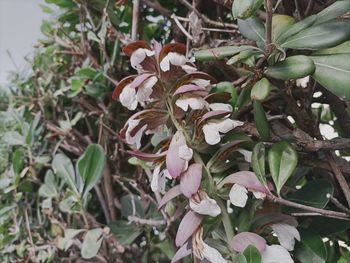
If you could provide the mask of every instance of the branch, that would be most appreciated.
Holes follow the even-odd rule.
[[[297,203],[275,196],[271,195],[267,195],[267,199],[272,202],[277,203],[291,207],[319,214],[326,217],[337,218],[341,219],[350,220],[350,216],[349,215],[345,213],[322,209],[304,205],[302,204]]]
[[[273,7],[273,0],[266,0],[265,5],[266,3],[266,37],[265,44],[267,56],[271,54],[272,48],[271,43],[272,45],[272,25]]]
[[[138,29],[139,11],[140,0],[133,0],[133,5],[132,20],[131,37],[132,40],[136,40],[137,39]]]

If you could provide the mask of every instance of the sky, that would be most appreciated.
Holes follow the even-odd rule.
[[[6,83],[8,71],[19,69],[29,69],[25,62],[24,57],[33,53],[35,43],[42,35],[40,31],[41,21],[44,19],[45,15],[41,10],[39,4],[43,4],[45,0],[0,0],[0,84]],[[13,62],[7,53],[8,51],[12,54]]]

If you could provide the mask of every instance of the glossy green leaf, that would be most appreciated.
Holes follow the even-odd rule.
[[[333,47],[349,39],[350,37],[350,21],[332,21],[330,22],[311,26],[288,38],[280,47],[286,48],[299,49],[312,49],[312,50],[328,48]]]
[[[315,22],[315,24],[319,24],[324,23],[339,17],[350,11],[350,1],[346,0],[341,0],[343,1],[337,1],[317,14],[317,19]]]
[[[316,69],[312,77],[323,86],[336,95],[343,99],[350,100],[350,91],[349,87],[350,79],[350,54],[335,54],[337,55],[319,56],[315,56],[309,57],[315,62]]]
[[[275,42],[280,36],[282,34],[288,30],[295,22],[295,19],[292,17],[287,15],[283,15],[275,14],[277,15],[273,15],[272,22],[272,40]]]
[[[254,100],[261,100],[259,101],[265,100],[268,96],[273,87],[270,82],[266,78],[262,78],[262,79],[257,82],[256,82],[251,91],[251,99]]]
[[[239,62],[243,62],[242,63],[246,61],[249,63],[249,59],[254,56],[259,54],[260,52],[257,51],[253,49],[247,49],[249,50],[245,50],[236,55],[235,55],[228,60],[227,63],[228,65],[232,65]],[[253,63],[255,60],[256,59],[253,59]]]
[[[233,0],[232,11],[233,17],[241,19],[245,19],[250,17],[255,14],[256,11],[262,6],[263,2],[263,0],[235,0],[234,2]]]
[[[227,81],[225,81],[217,83],[215,87],[213,88],[213,92],[227,92],[231,94],[231,96],[230,103],[233,108],[235,108],[237,102],[238,94],[237,96],[237,91],[232,83]]]
[[[345,220],[330,218],[322,217],[318,217],[313,219],[309,227],[310,229],[311,230],[317,233],[322,236],[328,236],[328,235],[340,233],[346,231],[350,228],[350,222],[349,220]],[[328,226],[326,227],[323,226]]]
[[[296,79],[304,77],[313,74],[315,71],[315,66],[313,60],[306,56],[302,55],[297,55],[289,57],[284,60],[273,65],[268,67],[265,73],[269,77],[283,80]]]
[[[242,35],[248,39],[254,40],[259,43],[264,43],[265,39],[265,28],[262,22],[259,18],[255,17],[251,17],[251,18],[244,20],[238,19],[238,26],[240,31]],[[261,47],[261,44],[257,46]]]
[[[259,251],[255,246],[251,245],[249,245],[244,251],[243,253],[246,259],[247,263],[261,263],[261,255]]]
[[[329,182],[325,180],[315,180],[317,181],[312,181],[308,182],[305,186],[288,196],[288,199],[295,202],[314,207],[319,208],[323,208],[328,204],[329,200],[328,194],[333,195],[334,189],[333,190],[333,185]]]
[[[135,225],[123,220],[113,221],[109,226],[110,228],[112,233],[116,236],[121,245],[128,246],[132,244],[139,235],[143,232],[141,228],[140,228]]]
[[[103,239],[102,234],[103,232],[101,228],[96,228],[88,231],[84,238],[84,239],[81,250],[81,254],[83,258],[88,259],[92,258],[96,256],[101,246]]]
[[[292,175],[298,162],[298,158],[297,154],[292,145],[284,141],[273,144],[268,154],[268,159],[270,171],[277,190],[278,195],[280,195],[280,191],[283,186],[286,182]]]
[[[315,51],[312,55],[326,55],[341,54],[345,54],[350,53],[350,41],[347,41],[337,46],[331,48],[320,50]]]
[[[247,260],[245,256],[241,254],[237,254],[235,255],[234,256],[234,261],[232,262],[239,263],[247,263]]]
[[[82,178],[84,185],[84,195],[90,191],[98,182],[102,176],[106,161],[105,153],[103,149],[100,145],[96,144],[90,144],[87,148],[83,155],[78,159],[76,166],[76,170],[77,174]]]
[[[316,15],[312,15],[290,26],[285,32],[278,36],[275,40],[276,43],[282,43],[288,38],[313,25],[316,20],[317,16]]]
[[[242,51],[254,48],[255,47],[250,46],[246,46],[242,45],[244,46],[227,46],[209,49],[201,50],[194,52],[194,56],[197,61],[206,61],[217,60],[222,59],[229,56],[232,56]]]
[[[76,185],[75,174],[73,165],[71,161],[66,155],[62,154],[58,154],[53,158],[52,167],[57,175],[67,182],[70,187],[74,192],[78,194],[78,191]]]
[[[266,151],[265,148],[264,144],[262,142],[258,142],[253,149],[252,154],[252,164],[251,162],[252,168],[253,170],[260,181],[262,183],[267,186],[266,179],[265,160]]]
[[[320,236],[310,231],[303,229],[299,230],[301,237],[301,241],[296,243],[294,250],[294,253],[297,259],[302,263],[323,263],[326,261],[327,257],[327,251],[325,245]]]
[[[257,100],[253,102],[253,104],[254,120],[261,139],[265,140],[269,138],[270,136],[270,131],[269,126],[266,115],[261,102]]]

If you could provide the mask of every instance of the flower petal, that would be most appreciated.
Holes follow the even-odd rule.
[[[307,88],[310,78],[310,76],[308,76],[298,79],[296,79],[296,84],[298,87]]]
[[[231,105],[230,104],[222,103],[211,103],[210,105],[209,103],[209,108],[214,111],[225,111],[232,112],[233,109]]]
[[[161,165],[157,165],[154,170],[153,173],[151,183],[151,188],[153,192],[164,192],[165,189],[166,179],[165,175],[163,171],[160,171]]]
[[[247,188],[247,189],[256,191],[264,193],[268,193],[268,189],[266,189],[264,185],[261,184],[261,183],[256,176],[255,173],[248,171],[239,171],[241,172],[234,173],[228,176],[218,184],[218,188],[220,188],[226,184],[238,184]]]
[[[136,96],[138,102],[142,103],[149,100],[151,95],[152,94],[154,85],[158,82],[158,80],[156,76],[152,76],[142,83],[142,85],[140,85],[137,91]]]
[[[205,192],[204,197],[199,203],[197,202],[192,198],[190,200],[190,206],[192,210],[199,214],[204,215],[208,215],[212,217],[215,217],[222,213],[220,208],[214,199],[208,197],[208,196]]]
[[[187,65],[181,65],[181,68],[187,73],[193,73],[197,71],[197,68],[193,66]]]
[[[246,203],[248,199],[248,194],[247,196],[248,191],[246,188],[238,184],[234,184],[231,189],[229,195],[230,200],[233,205],[239,207],[245,207]]]
[[[238,252],[242,253],[249,245],[253,245],[254,246],[261,252],[265,250],[266,248],[266,243],[265,239],[258,235],[254,233],[250,232],[241,232],[233,237],[231,244],[232,249]]]
[[[175,104],[184,111],[187,111],[189,106],[192,108],[190,109],[197,110],[202,109],[205,107],[206,103],[204,99],[200,97],[181,97],[177,99]]]
[[[243,155],[246,162],[251,163],[252,153],[253,152],[243,149],[238,149],[237,151]]]
[[[216,125],[214,124],[215,125],[209,123],[205,124],[204,124],[202,129],[204,134],[205,140],[209,145],[214,145],[220,142],[221,139],[219,131],[216,129]]]
[[[179,154],[179,150],[180,146],[182,146],[186,145],[186,140],[182,131],[177,131],[174,135],[169,146],[168,152],[166,158],[166,164],[168,171],[173,178],[177,178],[183,172],[186,167],[187,169],[187,161],[181,158]]]
[[[152,56],[155,54],[154,51],[144,48],[138,48],[131,54],[130,61],[132,67],[137,70],[142,69],[142,66],[140,64],[145,60],[146,56]]]
[[[217,129],[222,133],[226,133],[235,128],[239,126],[242,126],[244,123],[240,121],[229,119],[227,118],[217,123]]]
[[[177,251],[173,257],[171,263],[174,263],[187,256],[191,254],[192,253],[192,249],[189,243],[190,242],[186,243],[177,250]]]
[[[124,87],[119,96],[119,99],[122,105],[130,110],[135,110],[137,106],[138,103],[136,97],[136,90],[128,85]]]
[[[179,148],[179,157],[187,161],[190,161],[192,158],[193,154],[193,150],[186,145],[181,145]]]
[[[182,174],[180,180],[180,189],[181,191],[185,196],[189,198],[198,191],[198,190],[200,186],[202,175],[202,167],[200,164],[194,163],[189,166],[187,171]]]
[[[200,225],[202,220],[202,216],[192,211],[188,211],[188,212],[184,217],[180,223],[176,236],[175,241],[176,246],[179,247],[183,245],[196,230]]]
[[[162,198],[159,203],[158,208],[159,210],[162,207],[171,200],[176,197],[180,195],[181,194],[180,187],[181,186],[177,185],[175,186],[166,192]]]
[[[203,255],[205,259],[212,263],[227,263],[227,262],[220,253],[219,251],[214,248],[211,247],[205,243],[203,243]]]
[[[283,223],[278,223],[276,224],[272,224],[271,227],[277,236],[278,239],[280,244],[285,248],[291,252],[294,248],[296,238],[299,242],[300,240],[300,235],[297,229],[294,227],[290,225]]]
[[[131,136],[130,132],[136,127],[139,125],[140,121],[140,120],[129,119],[128,123],[128,127],[125,136],[126,142],[133,147],[137,149],[139,149],[141,146],[141,141],[143,134],[147,127],[147,125],[145,125],[136,132],[134,136]]]
[[[261,263],[275,263],[279,262],[288,263],[294,263],[294,262],[289,253],[285,248],[279,245],[273,245],[269,246],[266,246],[265,252],[264,250],[262,254],[262,259]]]

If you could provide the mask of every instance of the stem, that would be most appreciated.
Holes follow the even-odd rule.
[[[272,195],[267,195],[267,199],[271,201],[272,202],[277,203],[288,206],[316,213],[327,217],[338,218],[349,220],[350,220],[350,216],[346,213],[333,211],[322,209],[317,208],[300,204],[287,200],[283,199],[283,198]]]
[[[221,209],[222,215],[222,220],[227,238],[227,242],[230,243],[234,236],[234,233],[233,226],[232,226],[230,218],[227,212],[226,206],[225,206],[220,198],[216,198],[215,200],[216,200]]]
[[[271,54],[272,50],[272,45],[271,47],[272,41],[272,25],[273,7],[273,0],[267,0],[265,1],[266,9],[266,38],[265,42],[266,54],[268,56]]]
[[[133,0],[133,4],[132,21],[132,25],[131,36],[132,40],[136,40],[137,38],[138,28],[139,10],[140,1],[138,0]]]

